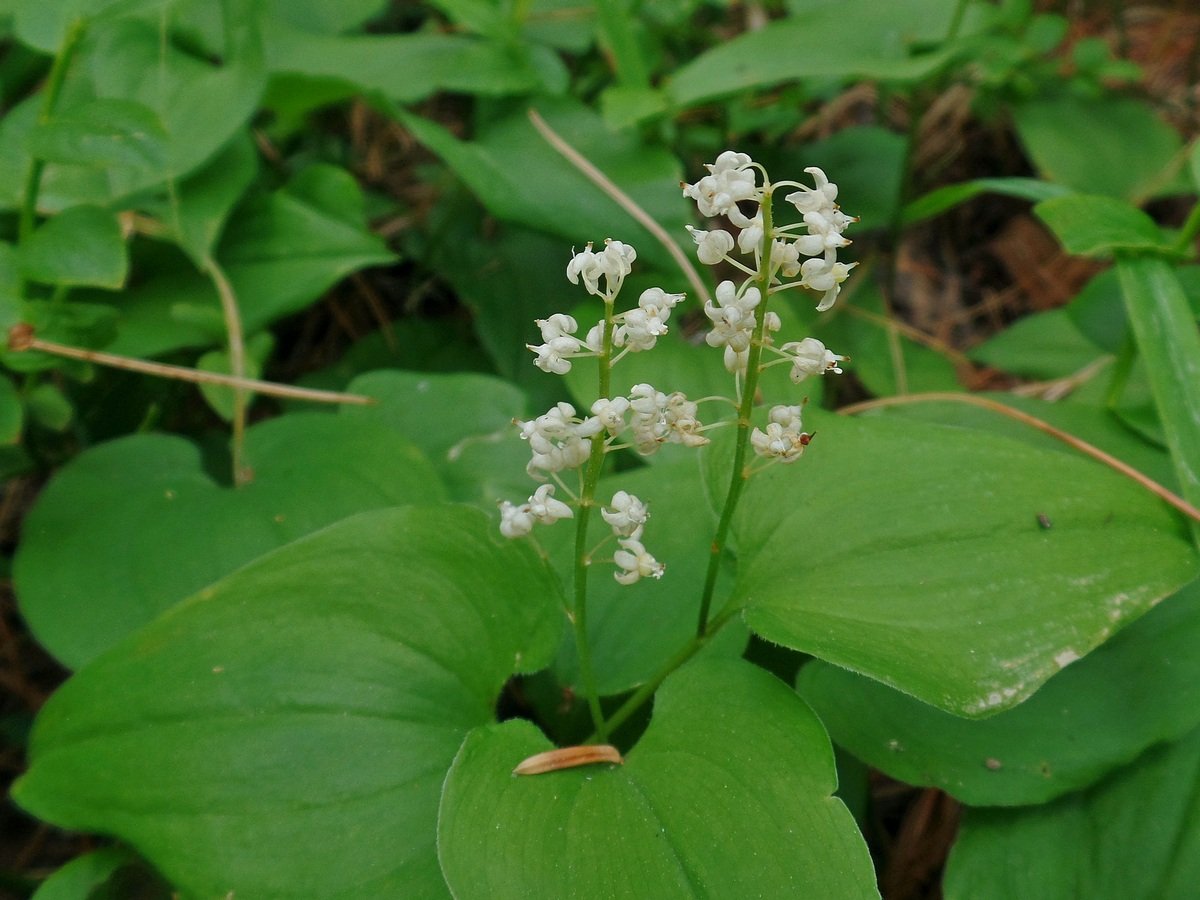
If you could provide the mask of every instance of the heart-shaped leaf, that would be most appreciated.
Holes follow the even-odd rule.
[[[752,630],[771,640],[859,672],[957,715],[984,716],[1018,704],[1069,661],[1084,655],[1195,576],[1198,561],[1176,516],[1152,494],[1093,462],[966,430],[900,422],[813,415],[806,424],[818,434],[801,463],[767,471],[751,480],[738,512],[739,578],[736,594]]]
[[[1200,581],[1195,583],[1053,678],[1023,704],[985,720],[969,720],[947,714],[877,682],[819,661],[802,668],[797,686],[802,697],[812,705],[836,742],[875,768],[908,783],[936,786],[971,805],[1004,806],[1040,803],[1088,785],[1159,741],[1177,738],[1200,723],[1200,612]]]
[[[501,538],[480,512],[444,506],[365,512],[271,553],[181,604],[89,665],[66,684],[42,710],[30,741],[31,768],[13,791],[23,807],[61,827],[114,834],[136,848],[188,897],[430,898],[447,896],[435,854],[436,812],[444,776],[467,731],[491,720],[497,692],[510,674],[541,668],[557,646],[561,600],[555,580],[531,549]]]
[[[79,666],[168,607],[261,554],[361,510],[438,500],[443,492],[435,471],[412,445],[385,427],[371,422],[348,422],[337,416],[308,413],[270,420],[248,430],[244,456],[255,471],[254,481],[236,491],[217,485],[204,470],[198,448],[180,437],[142,434],[99,445],[81,454],[54,477],[27,518],[13,569],[21,610],[38,640],[68,666]]]
[[[1191,900],[1200,881],[1200,742],[1199,729],[1181,741],[1159,747],[1091,789],[1045,806],[1007,810],[968,810],[946,869],[944,888],[946,900],[1077,900]]]
[[[588,766],[523,777],[511,773],[524,758],[549,749],[547,741],[530,723],[516,720],[477,729],[467,737],[447,778],[439,816],[439,858],[455,897],[472,898],[653,897],[878,897],[868,852],[846,807],[832,795],[837,780],[827,736],[809,708],[772,676],[742,661],[699,661],[674,674],[658,691],[653,722],[622,765]]]

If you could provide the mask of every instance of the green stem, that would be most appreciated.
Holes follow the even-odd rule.
[[[731,620],[739,610],[735,608],[728,608],[715,617],[704,634],[693,637],[668,660],[654,676],[640,686],[607,720],[608,733],[615,731],[635,712],[650,699],[665,679],[707,645],[727,622]],[[598,732],[590,738],[589,742],[602,739]]]
[[[948,43],[957,37],[963,21],[967,5],[969,0],[958,0],[947,34],[944,40],[945,43]]]
[[[59,97],[65,76],[78,45],[86,29],[86,19],[78,18],[70,25],[53,63],[47,80],[37,121],[40,126],[51,119]],[[18,227],[18,236],[21,241],[26,240],[33,231],[36,223],[37,201],[46,161],[32,157],[26,178]]]
[[[738,408],[737,434],[729,486],[715,536],[711,545],[705,581],[698,615],[697,636],[702,638],[708,630],[708,622],[721,560],[740,495],[749,476],[746,465],[746,457],[752,425],[751,417],[758,385],[771,275],[771,252],[773,240],[772,188],[769,184],[764,186],[764,194],[761,204],[763,223],[763,239],[759,274],[755,281],[761,295],[756,324],[749,351],[745,381]]]
[[[1174,250],[1182,254],[1188,252],[1192,244],[1200,233],[1200,203],[1196,203],[1192,208],[1173,246]]]
[[[605,742],[610,731],[605,721],[598,694],[587,631],[587,576],[590,563],[587,536],[591,513],[595,504],[595,493],[605,452],[603,432],[593,438],[578,506],[576,526],[574,572],[574,604],[571,616],[582,684],[598,741]],[[609,397],[614,319],[615,296],[605,298],[605,318],[602,351],[598,361],[599,365],[598,398]]]

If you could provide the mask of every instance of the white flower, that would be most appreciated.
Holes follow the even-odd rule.
[[[551,524],[560,519],[573,518],[573,512],[569,506],[553,497],[555,489],[554,484],[543,484],[536,489],[533,495],[529,498],[528,505],[531,516],[537,521],[543,524]]]
[[[791,342],[784,345],[782,350],[793,355],[793,365],[790,376],[794,383],[799,383],[811,375],[822,375],[830,371],[836,374],[843,374],[838,362],[845,361],[847,357],[835,354],[828,350],[822,342],[814,338],[809,337],[799,342]]]
[[[618,435],[625,427],[624,418],[630,407],[630,401],[624,397],[617,397],[612,399],[600,398],[591,405],[591,412],[610,434],[614,436]]]
[[[602,507],[601,514],[604,520],[612,527],[614,534],[620,537],[632,537],[639,540],[649,514],[646,505],[636,496],[621,490],[615,493],[609,507]]]
[[[769,412],[769,423],[765,431],[755,427],[752,431],[750,440],[755,453],[760,456],[777,460],[784,463],[789,463],[799,458],[810,441],[812,436],[802,432],[801,406],[791,406],[779,405],[771,408]]]
[[[549,473],[577,467],[588,459],[591,446],[591,436],[603,429],[595,419],[581,420],[575,417],[575,408],[568,403],[560,402],[546,413],[531,421],[518,422],[521,432],[521,437],[529,442],[532,454],[527,471],[536,477],[539,471]]]
[[[757,288],[749,287],[739,296],[732,281],[724,281],[716,288],[715,299],[706,301],[704,312],[713,324],[713,328],[706,337],[706,342],[713,347],[726,346],[739,354],[749,347],[756,321],[754,311],[761,301],[761,294]]]
[[[805,261],[801,267],[801,284],[811,290],[824,292],[816,311],[825,311],[832,307],[840,290],[840,286],[847,278],[851,269],[858,265],[857,262],[848,264],[830,261],[828,252],[824,258],[813,258]]]
[[[701,231],[689,225],[686,227],[697,246],[697,257],[702,264],[709,265],[715,265],[725,259],[735,245],[734,238],[726,231],[720,229],[712,231]]]
[[[527,502],[518,506],[506,501],[501,502],[500,507],[501,518],[500,531],[505,537],[516,538],[529,534],[535,523],[552,524],[560,519],[573,517],[573,512],[569,506],[553,497],[555,487],[550,484],[543,484],[536,489],[533,495],[528,498]]]
[[[807,167],[804,171],[812,175],[814,179],[815,188],[803,188],[786,196],[785,200],[792,203],[801,214],[813,211],[830,210],[834,208],[839,189],[836,184],[830,182],[824,172],[819,167]]]
[[[648,553],[640,541],[634,538],[626,538],[618,542],[622,549],[615,552],[614,561],[621,571],[613,573],[615,580],[624,585],[632,584],[644,577],[661,578],[666,567]]]
[[[576,285],[582,277],[587,292],[611,300],[619,292],[625,276],[629,274],[637,252],[629,245],[606,238],[604,250],[599,253],[595,253],[590,242],[582,252],[573,255],[566,271],[568,280]],[[605,280],[605,290],[600,290],[599,283],[602,276]]]
[[[713,164],[705,165],[711,174],[702,178],[694,185],[683,185],[683,195],[695,200],[700,213],[706,217],[727,215],[740,227],[745,227],[749,220],[739,212],[736,205],[738,201],[759,199],[760,195],[751,158],[747,154],[724,150]]]
[[[761,210],[749,220],[749,224],[742,228],[737,238],[737,244],[742,253],[751,253],[756,251],[761,247],[763,236],[763,223]]]
[[[703,426],[696,417],[698,406],[679,391],[668,395],[647,384],[639,384],[632,388],[630,396],[632,442],[637,452],[643,455],[652,455],[664,442],[679,443],[689,447],[698,447],[710,442],[700,432]]]
[[[534,524],[534,520],[528,504],[517,506],[507,501],[503,501],[500,505],[501,520],[500,529],[503,536],[512,539],[526,535],[531,531]]]
[[[565,374],[571,370],[570,358],[580,353],[584,346],[573,334],[578,328],[577,322],[569,315],[557,313],[546,319],[535,320],[545,343],[538,345],[526,344],[527,348],[536,354],[535,365],[543,371],[554,374]]]

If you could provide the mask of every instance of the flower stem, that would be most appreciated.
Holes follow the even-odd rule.
[[[745,462],[752,424],[751,419],[759,378],[771,274],[771,253],[774,236],[773,232],[772,197],[773,185],[764,184],[764,192],[761,204],[763,227],[762,245],[756,282],[761,298],[749,351],[746,374],[738,409],[737,434],[728,490],[715,536],[712,542],[697,624],[697,638],[703,638],[709,630],[709,617],[721,560],[735,511],[749,473]]]
[[[47,123],[52,116],[70,63],[86,28],[86,19],[78,18],[70,25],[50,70],[37,120],[39,125]],[[36,222],[37,200],[46,161],[32,157],[26,178],[18,226],[19,239],[23,241],[32,233]]]
[[[704,634],[693,637],[670,658],[655,675],[645,682],[608,718],[607,725],[609,734],[615,731],[634,713],[648,701],[665,679],[707,645],[727,622],[739,611],[734,608],[728,608],[714,618]],[[606,740],[604,736],[598,731],[589,738],[589,742]]]
[[[606,741],[609,732],[599,700],[587,631],[587,576],[590,563],[587,532],[605,451],[604,435],[597,435],[592,438],[591,448],[579,500],[576,524],[574,572],[574,604],[571,616],[579,666],[580,677],[593,722],[596,740],[602,743]],[[598,397],[608,397],[610,390],[611,365],[613,346],[614,310],[615,296],[606,296],[602,351],[598,359],[599,369]]]

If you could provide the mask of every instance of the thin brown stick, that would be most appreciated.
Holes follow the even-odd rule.
[[[16,325],[9,331],[8,349],[15,351],[38,351],[57,356],[150,375],[201,384],[212,384],[244,389],[265,395],[312,402],[360,405],[372,405],[377,401],[367,396],[304,388],[258,380],[241,378],[179,366],[154,362],[97,351],[74,347],[36,338],[28,325]]]
[[[1200,521],[1200,510],[1162,485],[1120,460],[1097,447],[1034,416],[994,400],[976,395],[945,392],[928,393],[881,398],[849,405],[840,409],[839,413],[848,415],[891,406],[944,401],[974,405],[1006,416],[1051,436],[1126,476],[1195,521]]]
[[[572,147],[548,125],[536,110],[530,108],[527,112],[528,118],[544,139],[558,152],[610,197],[653,235],[669,253],[680,269],[691,286],[697,299],[709,299],[708,289],[692,262],[657,221],[588,160]]]
[[[228,350],[231,375],[240,382],[245,380],[246,370],[245,336],[236,294],[224,271],[210,253],[203,261],[203,269],[210,277],[218,293],[227,334]],[[234,484],[239,486],[249,482],[252,477],[252,471],[246,464],[244,457],[244,448],[248,402],[246,390],[239,384],[233,388],[234,397],[232,423],[231,451]]]

